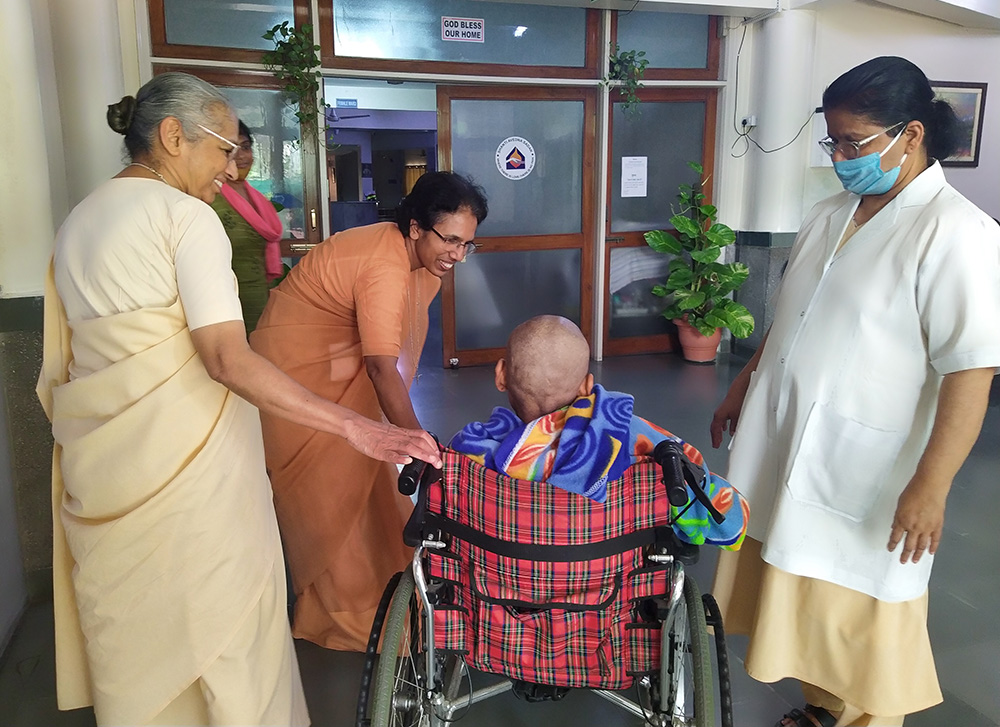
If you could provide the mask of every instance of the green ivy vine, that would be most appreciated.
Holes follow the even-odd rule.
[[[295,110],[294,115],[300,124],[303,138],[314,138],[319,134],[319,113],[329,105],[317,102],[322,77],[319,68],[321,64],[318,54],[320,46],[313,44],[313,30],[311,25],[303,25],[300,29],[285,21],[269,30],[261,37],[274,43],[274,49],[263,54],[263,65],[281,82],[289,103]]]
[[[609,73],[602,81],[606,88],[617,84],[620,96],[624,99],[623,110],[627,116],[637,115],[639,111],[639,100],[636,91],[643,86],[641,81],[649,61],[645,57],[645,51],[630,50],[622,51],[617,43],[612,46],[609,58]]]

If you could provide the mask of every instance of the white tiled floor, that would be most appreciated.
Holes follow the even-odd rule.
[[[945,698],[944,704],[906,719],[907,727],[986,727],[1000,723],[1000,550],[997,546],[997,478],[1000,462],[995,443],[1000,432],[1000,402],[991,405],[984,431],[950,498],[947,525],[931,584],[930,630]],[[608,388],[635,394],[637,413],[668,427],[704,451],[713,469],[725,472],[725,451],[715,452],[709,446],[708,423],[712,412],[741,363],[722,355],[716,366],[689,365],[672,355],[616,358],[594,366],[595,377]],[[29,610],[0,667],[0,725],[7,727],[66,727],[94,724],[90,710],[59,714],[55,709],[50,605],[42,604]],[[439,368],[440,355],[431,344],[413,392],[418,414],[427,427],[445,438],[471,419],[484,419],[504,398],[492,388],[492,370],[486,367],[447,371]],[[611,726],[640,723],[590,693],[575,692],[559,703],[527,704],[508,694],[474,707],[462,722],[479,727],[545,724],[550,727],[590,724]],[[308,643],[298,642],[299,657],[315,726],[331,727],[353,725],[362,655],[330,652]],[[760,684],[745,676],[740,658],[745,652],[745,638],[730,639],[737,727],[769,727],[789,708],[803,702],[794,683]],[[707,551],[693,572],[702,585],[710,585],[715,556]]]

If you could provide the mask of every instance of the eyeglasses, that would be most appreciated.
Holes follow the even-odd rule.
[[[838,150],[845,159],[856,159],[860,154],[861,148],[877,138],[882,134],[890,131],[909,122],[899,122],[876,133],[860,141],[836,141],[829,136],[818,141],[818,143],[825,153],[832,157]]]
[[[463,241],[459,238],[451,237],[446,237],[439,232],[433,226],[428,229],[432,232],[447,245],[452,248],[458,250],[463,250],[464,256],[468,256],[476,252],[480,245],[472,241]]]
[[[234,161],[236,155],[240,149],[240,145],[228,139],[214,131],[200,124],[196,125],[205,132],[215,137],[231,147],[227,152],[227,161]]]

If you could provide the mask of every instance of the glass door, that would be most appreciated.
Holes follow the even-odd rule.
[[[577,323],[589,340],[592,322],[594,165],[596,93],[593,89],[464,87],[438,87],[438,148],[440,168],[467,175],[484,188],[489,202],[489,214],[476,234],[483,247],[442,281],[442,315],[445,367],[493,363],[502,356],[508,335],[515,326],[534,315],[559,314]]]
[[[693,161],[701,163],[709,176],[714,168],[716,93],[714,89],[661,89],[640,89],[638,114],[626,114],[613,94],[610,114],[610,155],[605,269],[604,352],[605,356],[670,351],[677,347],[675,326],[660,315],[665,302],[651,293],[652,286],[665,281],[671,257],[649,249],[642,235],[647,231],[657,229],[672,231],[669,221],[677,205],[678,184],[694,184],[699,180],[686,162]],[[711,202],[712,182],[710,175],[703,191]]]

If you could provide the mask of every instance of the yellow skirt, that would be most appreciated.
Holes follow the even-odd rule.
[[[821,580],[791,575],[762,561],[760,542],[747,538],[739,552],[721,551],[713,591],[720,605],[726,632],[751,636],[745,661],[747,673],[756,680],[769,683],[790,677],[814,685],[873,715],[903,715],[926,709],[942,701],[927,630],[927,593],[917,599],[896,603],[883,602],[862,593]]]

